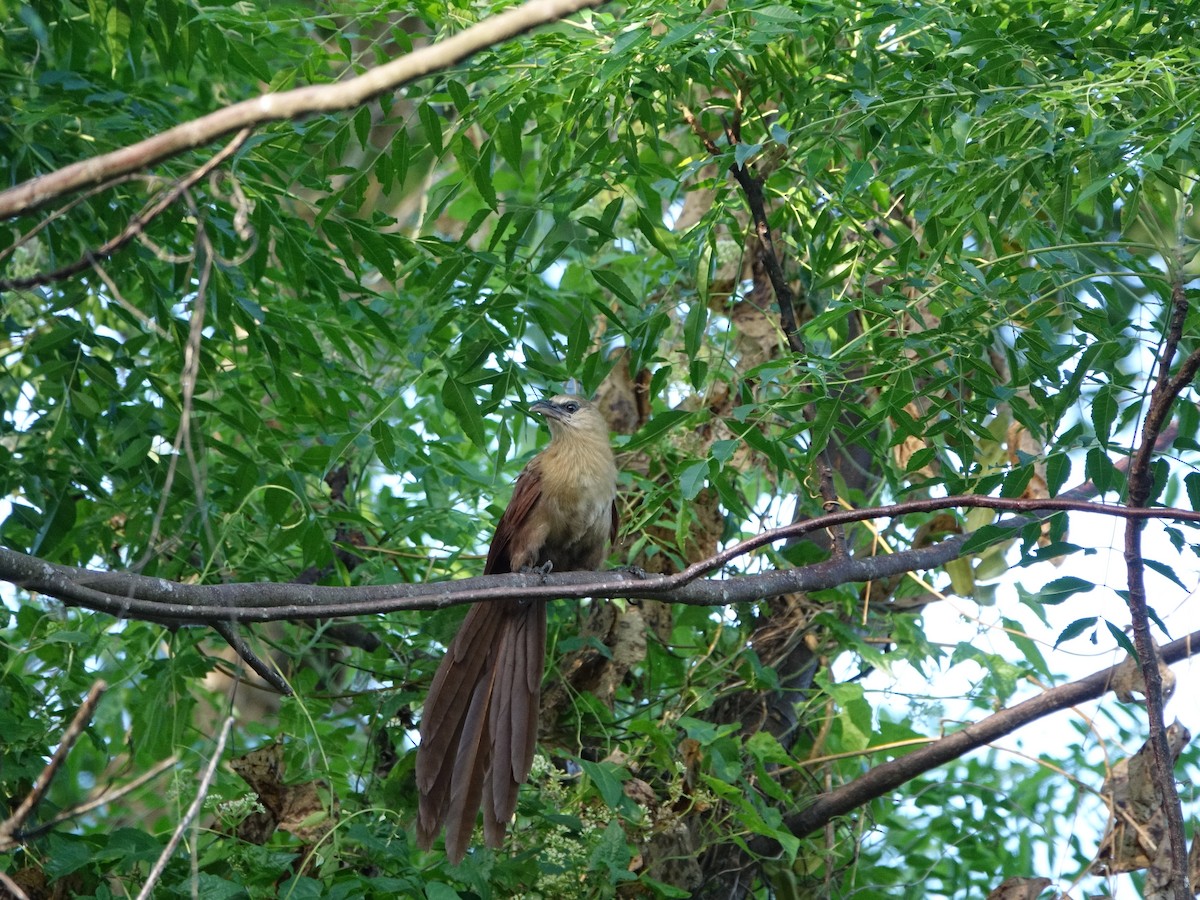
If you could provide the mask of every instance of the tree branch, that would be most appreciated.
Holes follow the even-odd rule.
[[[194,120],[176,126],[137,143],[88,160],[77,162],[0,192],[0,220],[27,213],[52,200],[89,185],[147,167],[240,130],[316,114],[348,110],[427,75],[449,68],[482,50],[584,9],[601,5],[604,0],[530,0],[524,4],[487,19],[437,43],[419,49],[344,82],[303,87],[244,100]]]
[[[1126,521],[1124,554],[1127,570],[1128,602],[1135,645],[1143,674],[1150,743],[1153,751],[1154,780],[1161,795],[1170,845],[1171,872],[1169,888],[1177,900],[1190,900],[1192,893],[1188,886],[1187,854],[1181,804],[1174,777],[1174,757],[1169,746],[1163,711],[1162,682],[1151,636],[1145,586],[1141,537],[1145,520],[1131,519]],[[1152,488],[1151,466],[1158,436],[1178,395],[1193,380],[1200,365],[1200,350],[1193,352],[1182,364],[1176,376],[1171,377],[1170,368],[1182,336],[1188,305],[1180,271],[1174,277],[1168,325],[1159,358],[1159,366],[1142,429],[1142,439],[1130,465],[1128,477],[1128,501],[1131,508],[1146,507]]]
[[[785,827],[799,838],[818,830],[831,820],[882,796],[914,778],[1048,715],[1100,697],[1109,692],[1120,665],[1115,665],[1074,682],[1051,689],[1037,696],[971,724],[958,731],[903,756],[872,768],[862,776],[820,796],[809,807],[784,819]],[[1174,663],[1189,657],[1200,648],[1200,630],[1162,647],[1161,657],[1165,663]],[[777,853],[780,847],[771,839],[763,837],[751,842],[751,850],[761,855]]]
[[[937,567],[962,556],[976,534],[960,534],[927,547],[887,555],[836,559],[805,567],[720,579],[703,579],[737,558],[769,544],[856,521],[960,507],[980,507],[1024,513],[993,524],[996,541],[1006,539],[1056,513],[1068,511],[1091,512],[1129,519],[1164,519],[1200,523],[1200,512],[1173,508],[1130,508],[1070,499],[1015,499],[963,495],[954,497],[913,500],[877,508],[842,510],[764,532],[671,576],[638,577],[627,571],[492,575],[446,582],[343,587],[270,583],[185,584],[126,572],[101,572],[59,565],[0,546],[0,579],[77,606],[117,616],[177,625],[228,622],[297,620],[386,613],[401,610],[435,610],[454,605],[516,597],[553,599],[608,598],[655,599],[684,604],[714,606],[751,601],[798,591],[812,591]]]

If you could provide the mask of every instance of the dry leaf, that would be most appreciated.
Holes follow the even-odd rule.
[[[1112,687],[1118,699],[1125,703],[1144,703],[1145,689],[1143,674],[1139,663],[1135,658],[1128,656],[1117,669],[1112,681]],[[1170,668],[1162,661],[1158,645],[1152,641],[1162,682],[1162,695],[1164,703],[1173,695],[1176,683],[1175,675]],[[1142,695],[1142,699],[1134,698],[1135,693]]]
[[[1132,757],[1120,761],[1113,766],[1101,792],[1109,802],[1111,813],[1108,828],[1097,852],[1097,858],[1091,869],[1094,874],[1104,875],[1150,869],[1147,879],[1147,897],[1150,882],[1170,873],[1170,849],[1162,794],[1153,778],[1153,752],[1148,740]],[[1176,760],[1191,738],[1190,732],[1177,720],[1166,730],[1172,761]]]
[[[625,782],[623,788],[625,795],[635,802],[648,808],[652,807],[656,801],[656,795],[652,787],[644,780],[634,777]]]
[[[337,813],[336,805],[330,798],[327,784],[319,779],[289,786],[283,782],[282,743],[276,742],[232,760],[230,764],[234,771],[245,780],[256,793],[265,811],[249,815],[238,827],[237,836],[249,842],[263,844],[276,829],[290,832],[306,843],[316,843],[332,829]]]

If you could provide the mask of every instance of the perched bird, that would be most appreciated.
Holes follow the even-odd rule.
[[[416,767],[419,794],[418,845],[427,850],[444,826],[447,856],[456,863],[464,857],[481,806],[486,845],[499,848],[515,809],[519,786],[527,780],[535,750],[546,637],[546,600],[506,599],[475,604],[469,611],[436,672],[424,706]],[[595,570],[601,565],[617,532],[616,469],[605,420],[598,410],[578,395],[562,395],[532,404],[530,412],[544,415],[551,433],[551,443],[528,463],[517,479],[511,499],[496,528],[485,565],[484,574],[535,571]]]

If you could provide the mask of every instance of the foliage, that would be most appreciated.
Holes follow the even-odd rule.
[[[825,466],[842,501],[856,507],[944,493],[1053,496],[1090,478],[1100,499],[1119,501],[1176,290],[1191,298],[1179,355],[1198,349],[1194,208],[1200,93],[1199,14],[1188,5],[1006,0],[919,4],[736,2],[707,6],[637,2],[580,13],[357,110],[264,127],[130,245],[72,277],[3,295],[0,365],[0,544],[49,561],[188,581],[405,583],[475,575],[513,476],[541,439],[514,407],[574,377],[609,401],[624,466],[620,561],[671,572],[775,523],[820,514]],[[283,701],[248,683],[237,688],[231,755],[282,738],[288,783],[320,781],[340,806],[333,830],[311,842],[279,830],[262,846],[234,836],[255,796],[224,768],[159,890],[213,896],[679,896],[725,884],[728,856],[766,836],[784,850],[748,879],[759,896],[980,896],[1006,873],[1085,877],[1104,816],[1094,808],[1086,836],[1060,811],[1099,787],[1105,764],[1084,735],[1042,766],[986,754],[914,781],[823,836],[791,835],[785,815],[882,759],[866,748],[937,734],[944,709],[919,699],[898,715],[846,673],[910,668],[933,683],[947,670],[979,666],[964,715],[978,717],[1032,690],[1024,679],[1063,680],[1063,656],[1027,640],[994,653],[969,644],[947,653],[923,630],[919,604],[943,592],[993,603],[999,571],[1076,550],[1061,518],[932,573],[725,609],[615,607],[649,629],[644,648],[602,692],[578,686],[555,660],[616,660],[615,637],[594,626],[603,604],[553,609],[547,695],[562,693],[504,853],[474,852],[458,868],[411,845],[413,740],[424,690],[461,614],[400,613],[361,622],[378,643],[322,624],[251,629],[252,645],[283,664],[296,695]],[[340,79],[488,16],[489,4],[152,3],[0,3],[0,145],[6,186],[107,151],[260,92]],[[42,820],[177,753],[173,774],[0,857],[8,873],[38,871],[82,897],[137,890],[192,797],[229,701],[231,657],[213,632],[106,618],[13,589],[0,648],[1,791],[10,808],[26,795],[88,686],[101,677],[112,686],[39,811]],[[84,192],[25,241],[45,210],[6,223],[2,278],[67,267],[123,228],[160,188],[215,152],[204,146],[135,177]],[[989,511],[854,525],[845,536],[855,554],[911,548],[992,524]],[[1175,412],[1176,437],[1158,458],[1153,502],[1200,509],[1194,390]],[[1011,624],[1072,610],[1047,643],[1079,646],[1099,615],[1084,593],[1097,581],[1078,577],[1004,606]],[[730,166],[761,178],[774,250],[795,293],[802,352],[789,351],[744,192]],[[816,562],[830,549],[817,539],[734,561],[727,575]],[[1196,534],[1179,524],[1155,567],[1186,589],[1195,583]],[[796,725],[780,733],[752,717],[780,697]],[[1117,714],[1111,734],[1131,752],[1144,740],[1144,725]]]

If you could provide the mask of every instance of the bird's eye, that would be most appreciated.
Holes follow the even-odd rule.
[[[563,407],[569,414],[573,414],[577,412],[580,408],[578,403],[574,401],[570,401],[562,405]]]

